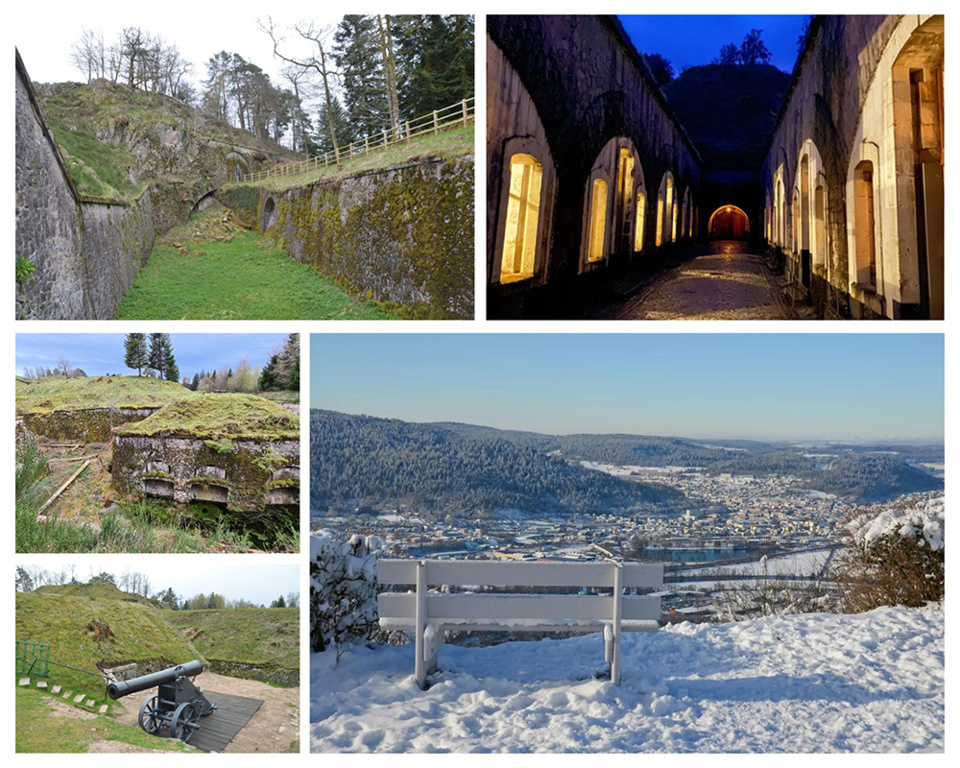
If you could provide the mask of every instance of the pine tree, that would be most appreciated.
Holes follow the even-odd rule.
[[[146,338],[146,334],[140,333],[131,333],[126,336],[124,345],[125,353],[124,362],[127,367],[138,371],[138,376],[141,376],[144,368],[149,366],[149,356]]]
[[[392,17],[395,42],[397,49],[398,88],[403,116],[408,120],[448,106],[473,94],[473,60],[474,50],[473,17],[461,15],[447,16],[432,15]]]
[[[334,38],[333,56],[340,70],[344,103],[352,126],[358,136],[371,136],[390,126],[384,66],[377,17],[364,15],[345,15],[338,26]]]
[[[191,383],[189,387],[192,391],[197,391],[199,387],[200,382],[200,378],[201,378],[199,373],[195,373]]]
[[[150,333],[149,367],[156,371],[160,377],[170,381],[179,381],[179,369],[176,363],[169,334],[163,333]]]

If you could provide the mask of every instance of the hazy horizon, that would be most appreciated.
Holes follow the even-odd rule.
[[[944,442],[943,334],[469,334],[312,334],[310,407],[420,423],[451,422],[549,434],[620,434],[673,437],[695,440],[754,440],[764,442]]]

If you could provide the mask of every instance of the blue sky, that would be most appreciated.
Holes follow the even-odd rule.
[[[791,72],[797,56],[797,42],[805,16],[775,15],[643,15],[618,17],[637,49],[644,54],[660,53],[672,62],[678,76],[685,66],[709,64],[719,53],[721,46],[727,43],[734,43],[739,46],[745,34],[754,28],[763,30],[762,39],[773,55],[771,63],[787,73]]]
[[[455,421],[552,433],[615,432],[708,438],[805,439],[942,439],[944,428],[943,336],[938,334],[642,334],[324,334],[311,336],[311,407],[415,421]]]
[[[90,376],[121,373],[132,374],[137,373],[125,367],[123,345],[125,334],[44,333],[40,334],[17,334],[16,349],[16,371],[21,375],[25,366],[32,368],[41,365],[51,368],[56,367],[60,356],[64,354],[74,368],[80,368]],[[172,333],[171,338],[175,357],[182,376],[191,376],[203,369],[209,372],[223,366],[234,367],[243,357],[247,357],[251,367],[262,366],[268,362],[271,351],[281,345],[287,334],[212,334]]]

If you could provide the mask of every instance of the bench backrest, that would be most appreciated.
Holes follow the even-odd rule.
[[[623,589],[633,588],[648,589],[659,588],[663,583],[663,564],[599,562],[582,563],[426,560],[378,560],[377,579],[381,585],[411,585],[417,591],[408,593],[381,592],[377,599],[380,617],[415,621],[419,601],[422,613],[421,620],[512,621],[596,622],[609,621],[618,613],[620,620],[657,621],[660,617],[659,597],[623,595]],[[608,588],[611,594],[596,595],[461,593],[428,593],[429,587],[443,585],[461,587],[507,587]],[[619,596],[614,588],[618,581],[621,588]]]

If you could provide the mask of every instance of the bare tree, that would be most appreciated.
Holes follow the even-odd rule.
[[[71,47],[70,60],[78,70],[86,73],[87,82],[107,77],[107,51],[101,31],[83,29],[81,37]]]
[[[268,23],[265,25],[258,20],[259,28],[271,37],[274,55],[283,61],[298,67],[315,72],[320,77],[324,91],[328,126],[337,164],[341,163],[340,152],[333,120],[333,98],[331,85],[340,75],[328,61],[328,40],[333,31],[330,27],[316,28],[313,23],[307,24],[300,23],[294,26],[294,30],[305,40],[312,42],[316,47],[316,55],[306,58],[297,58],[280,52],[279,47],[284,38],[277,36],[272,18],[268,16]]]

